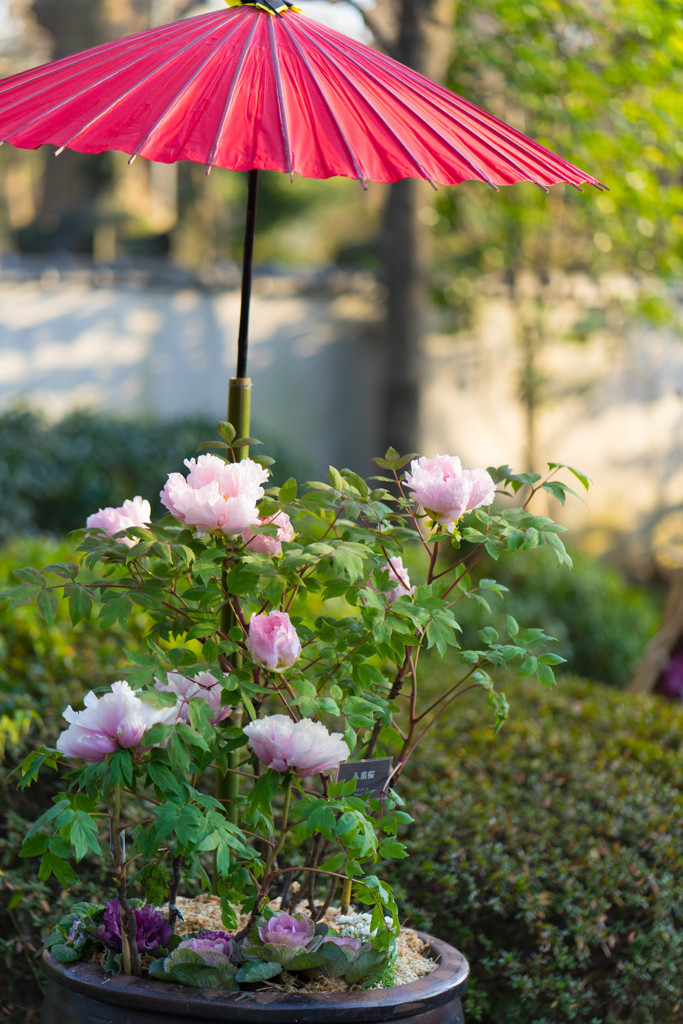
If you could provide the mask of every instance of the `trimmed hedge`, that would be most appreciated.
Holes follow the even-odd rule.
[[[0,415],[0,491],[4,497],[0,509],[0,542],[9,540],[14,533],[43,532],[60,535],[83,526],[87,516],[102,507],[118,505],[137,494],[151,501],[154,516],[164,512],[157,496],[170,472],[183,470],[183,459],[198,455],[201,443],[217,439],[215,419],[201,417],[165,422],[140,418],[123,419],[107,414],[76,412],[52,425],[35,412],[16,408]],[[268,442],[267,453],[278,459],[273,478],[281,483],[292,474],[292,465],[277,447]]]
[[[564,679],[552,693],[519,679],[507,688],[513,714],[496,738],[482,724],[482,702],[464,701],[435,736],[430,754],[413,767],[401,790],[416,820],[409,835],[410,857],[398,865],[403,907],[409,909],[411,923],[456,944],[470,960],[473,978],[464,1007],[468,1024],[669,1024],[683,1020],[682,972],[683,958],[683,766],[681,759],[683,708],[658,698],[626,695],[585,681]]]

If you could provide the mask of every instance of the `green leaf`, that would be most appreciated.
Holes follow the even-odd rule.
[[[50,626],[54,623],[57,615],[59,603],[57,597],[51,590],[43,589],[38,593],[37,602],[37,606],[47,625]]]
[[[566,469],[580,482],[587,491],[589,490],[592,483],[592,480],[584,474],[568,464],[550,462],[547,464],[549,470],[562,469]]]
[[[555,678],[552,668],[547,664],[539,660],[537,660],[536,674],[539,681],[546,687],[552,687],[555,683]]]
[[[50,948],[51,955],[60,963],[70,963],[81,959],[83,954],[81,950],[77,950],[72,946],[67,945],[64,943],[55,943]]]
[[[235,976],[236,981],[240,983],[250,983],[263,981],[276,976],[282,972],[283,968],[281,964],[274,962],[269,962],[256,959],[248,961],[241,967],[240,967]]]
[[[78,572],[78,567],[72,563],[52,563],[45,568],[42,572],[55,574],[67,579],[75,579]]]
[[[145,733],[144,738],[145,746],[157,746],[165,742],[174,730],[174,725],[165,723],[157,722]]]
[[[280,488],[279,493],[279,500],[284,505],[294,500],[297,495],[297,482],[294,477],[289,477]]]
[[[47,581],[44,575],[39,571],[31,567],[25,567],[23,568],[15,569],[12,574],[24,582],[42,587],[47,586]]]
[[[538,662],[536,657],[528,656],[522,663],[517,673],[518,677],[524,677],[536,674]]]
[[[337,469],[331,466],[329,466],[328,477],[331,485],[335,490],[342,491],[343,487],[343,481],[341,475]]]
[[[43,589],[40,585],[28,583],[13,587],[0,593],[0,599],[9,601],[8,610],[12,610],[18,607],[32,603]]]
[[[514,617],[508,614],[506,618],[507,632],[508,637],[516,637],[519,632],[519,626],[517,622]]]
[[[69,833],[69,839],[74,849],[76,861],[80,861],[89,851],[97,855],[101,853],[96,822],[91,816],[82,811],[76,810],[75,817]]]
[[[71,582],[65,585],[64,592],[69,601],[69,611],[73,625],[89,617],[92,605],[92,599],[90,594],[84,586]]]
[[[19,857],[25,857],[42,856],[48,848],[48,835],[44,833],[38,833],[25,840],[19,852]]]
[[[178,721],[175,728],[177,733],[184,743],[190,746],[199,748],[208,752],[209,748],[207,742],[203,737],[183,721]]]
[[[217,425],[217,434],[230,445],[236,437],[236,431],[234,426],[228,421],[220,421]]]

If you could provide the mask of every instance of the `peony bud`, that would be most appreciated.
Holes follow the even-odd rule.
[[[396,600],[400,597],[405,596],[413,596],[416,587],[410,585],[410,579],[407,571],[403,565],[401,557],[397,556],[388,559],[386,570],[391,581],[397,584],[393,589],[383,592],[388,605],[392,604]]]
[[[252,615],[246,645],[256,663],[271,671],[281,671],[292,666],[301,654],[301,644],[295,629],[291,622],[288,613],[273,611],[272,612]]]

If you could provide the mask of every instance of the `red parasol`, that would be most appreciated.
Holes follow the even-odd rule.
[[[278,15],[254,6],[241,5],[139,33],[21,73],[0,82],[0,141],[31,149],[47,143],[91,154],[113,149],[160,162],[188,160],[250,173],[237,376],[245,379],[257,169],[268,169],[317,178],[341,176],[387,183],[411,176],[446,185],[476,178],[496,187],[528,179],[545,188],[556,183],[602,185],[594,178],[506,124],[416,72],[290,8]]]

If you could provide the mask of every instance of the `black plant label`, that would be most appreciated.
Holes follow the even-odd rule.
[[[392,771],[392,761],[390,757],[350,761],[340,764],[337,781],[346,781],[352,779],[356,779],[356,789],[354,795],[370,797],[379,794],[386,786]]]

